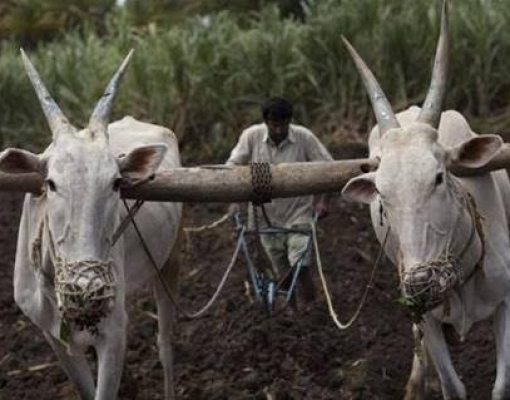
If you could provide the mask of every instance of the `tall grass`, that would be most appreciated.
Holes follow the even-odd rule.
[[[261,14],[238,17],[224,11],[208,19],[195,18],[169,29],[153,24],[142,32],[133,30],[122,14],[112,16],[106,37],[99,38],[92,29],[83,34],[71,33],[61,42],[41,46],[29,55],[55,98],[76,125],[85,125],[94,105],[120,61],[131,47],[135,48],[135,55],[115,105],[114,118],[128,114],[173,128],[180,138],[185,161],[201,160],[222,161],[243,127],[259,119],[259,103],[270,95],[284,95],[296,104],[296,121],[311,126],[328,145],[345,140],[364,140],[372,122],[372,112],[358,76],[340,38],[342,34],[351,41],[373,71],[397,110],[422,102],[429,83],[431,65],[439,32],[440,1],[422,0],[316,0],[311,2],[306,24],[289,19],[282,19],[276,7],[268,7]],[[510,115],[507,111],[510,103],[510,7],[505,0],[455,0],[451,2],[451,77],[445,106],[465,113],[479,132],[510,133]],[[11,44],[3,43],[0,55],[0,133],[3,146],[21,144],[38,149],[48,140],[49,132],[32,90],[23,72],[18,50]]]

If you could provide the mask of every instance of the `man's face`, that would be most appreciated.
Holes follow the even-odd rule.
[[[278,144],[287,138],[289,130],[289,125],[290,121],[288,119],[284,120],[272,120],[270,119],[265,121],[268,128],[268,133],[270,137],[274,143]]]

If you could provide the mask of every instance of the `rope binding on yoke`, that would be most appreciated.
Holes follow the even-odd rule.
[[[251,162],[250,167],[252,180],[252,184],[253,194],[254,198],[252,202],[255,205],[261,205],[270,202],[272,198],[272,193],[273,189],[272,184],[272,179],[271,164],[267,162]]]

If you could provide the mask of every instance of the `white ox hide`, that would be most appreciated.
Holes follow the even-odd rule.
[[[505,370],[510,362],[510,316],[508,307],[510,282],[510,247],[508,218],[510,214],[510,185],[505,170],[470,178],[456,178],[446,170],[448,160],[464,167],[477,167],[490,160],[499,147],[499,141],[493,138],[475,137],[464,118],[455,111],[443,112],[438,131],[415,122],[420,110],[415,107],[396,115],[403,128],[387,131],[381,140],[377,128],[371,132],[370,156],[380,157],[380,165],[377,171],[363,175],[350,181],[342,193],[346,198],[370,204],[373,226],[379,241],[383,243],[389,226],[391,230],[384,250],[400,271],[409,271],[428,262],[442,260],[447,252],[456,258],[463,251],[462,257],[457,260],[467,279],[462,285],[454,288],[445,303],[426,313],[420,327],[423,331],[425,345],[437,369],[446,399],[466,399],[464,388],[452,365],[442,328],[442,323],[451,324],[460,336],[464,337],[473,323],[495,314],[495,329],[498,351],[498,362],[503,368],[499,370],[493,399],[506,398],[496,393],[510,394]],[[413,362],[413,370],[408,389],[408,398],[427,398],[415,392],[422,389],[425,367],[417,353]],[[482,218],[485,256],[481,261],[482,239],[478,233],[471,239],[474,221],[460,190],[472,195],[476,204],[476,210]]]
[[[371,133],[369,142],[370,156],[380,160],[378,169],[350,180],[342,191],[345,198],[370,204],[373,227],[386,253],[399,270],[404,300],[413,300],[414,293],[410,293],[409,281],[426,283],[435,267],[437,275],[435,283],[441,287],[441,279],[454,278],[438,302],[431,305],[413,327],[419,349],[414,355],[412,372],[406,390],[406,399],[428,399],[427,368],[431,359],[439,378],[444,399],[466,399],[466,390],[453,366],[443,328],[452,327],[463,339],[474,322],[493,316],[497,354],[497,375],[492,394],[492,400],[510,399],[510,242],[509,238],[510,184],[505,170],[461,179],[452,175],[448,170],[454,166],[473,168],[484,166],[499,150],[503,142],[497,135],[475,135],[464,118],[455,111],[439,112],[446,79],[447,41],[447,20],[445,6],[442,28],[431,86],[423,108],[413,107],[395,116],[390,105],[372,74],[354,50],[347,44],[371,97],[378,125]]]
[[[171,130],[127,117],[108,126],[107,118],[110,105],[127,60],[113,79],[85,129],[79,131],[70,125],[49,95],[29,61],[24,55],[25,65],[39,97],[53,133],[52,144],[40,155],[17,149],[7,149],[0,157],[0,171],[10,173],[39,173],[46,181],[41,195],[26,194],[20,225],[15,264],[14,285],[15,300],[21,309],[42,331],[54,350],[67,374],[76,386],[81,399],[111,400],[117,397],[125,354],[127,321],[125,298],[134,290],[148,283],[154,289],[159,319],[158,345],[164,370],[166,399],[173,399],[173,382],[171,336],[173,317],[173,305],[166,292],[161,276],[170,290],[176,291],[178,268],[175,245],[181,220],[181,203],[149,202],[142,206],[134,219],[156,263],[152,264],[131,223],[116,243],[112,243],[113,235],[127,213],[120,197],[120,187],[150,178],[158,168],[180,167],[177,141]],[[93,347],[97,356],[97,387],[84,353],[88,347]],[[156,273],[155,267],[160,268],[161,274]]]

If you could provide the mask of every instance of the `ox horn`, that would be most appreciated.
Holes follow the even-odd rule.
[[[36,93],[52,133],[53,142],[62,133],[73,133],[77,130],[71,125],[66,117],[51,96],[35,68],[25,53],[23,49],[20,50],[24,67],[29,78]]]
[[[446,89],[446,84],[448,72],[449,33],[448,32],[448,1],[444,0],[442,8],[441,27],[441,31],[437,46],[431,82],[424,104],[417,121],[429,124],[436,129],[439,125],[443,100]]]
[[[400,125],[392,109],[391,105],[374,76],[373,74],[353,47],[343,35],[342,38],[362,78],[365,87],[369,95],[379,128],[381,137],[387,130],[400,127]]]
[[[104,92],[103,95],[97,104],[89,120],[89,128],[92,134],[101,133],[107,134],[107,128],[109,121],[109,117],[114,98],[115,98],[118,87],[134,51],[132,48],[109,83]]]

